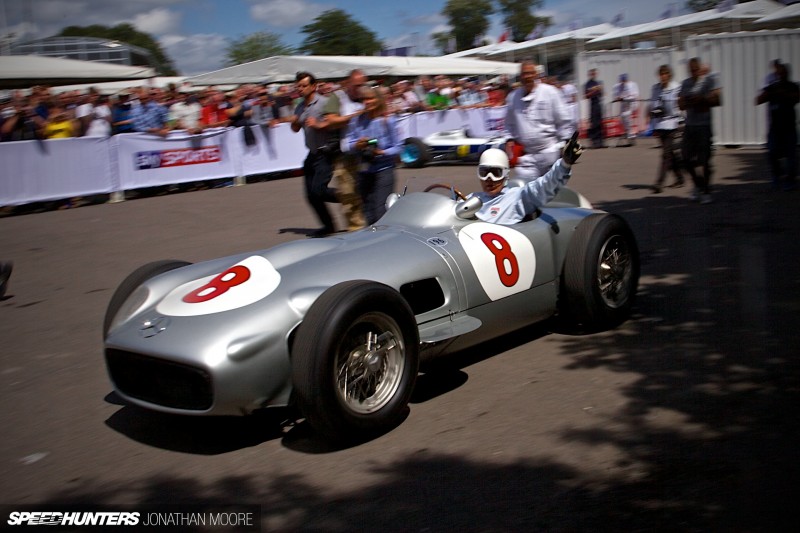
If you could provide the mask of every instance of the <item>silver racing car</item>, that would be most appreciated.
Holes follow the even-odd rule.
[[[268,406],[295,405],[314,429],[327,438],[338,440],[362,439],[389,430],[403,419],[417,376],[420,359],[453,352],[556,316],[591,331],[616,326],[628,316],[637,289],[639,266],[637,243],[623,218],[593,209],[583,197],[567,188],[529,220],[510,226],[489,224],[474,218],[481,202],[445,185],[435,184],[424,191],[391,196],[386,216],[365,230],[321,239],[293,241],[264,250],[193,264],[181,261],[161,261],[142,266],[121,283],[108,305],[103,328],[107,369],[116,392],[128,402],[157,411],[190,415],[243,415]],[[427,190],[444,188],[449,195]]]

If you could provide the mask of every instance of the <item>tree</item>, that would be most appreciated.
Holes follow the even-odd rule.
[[[313,22],[304,26],[301,31],[306,37],[298,50],[313,55],[373,55],[382,49],[383,45],[374,33],[362,25],[341,9],[332,9],[325,12],[315,18]]]
[[[503,19],[504,27],[511,29],[512,37],[513,40],[519,42],[526,40],[527,36],[537,27],[542,32],[552,25],[552,21],[550,17],[539,17],[532,14],[531,10],[534,8],[540,8],[544,0],[498,0],[499,10],[503,15]]]
[[[119,41],[145,49],[151,52],[152,66],[159,76],[174,76],[179,75],[170,59],[151,35],[137,30],[130,24],[122,23],[112,27],[97,25],[92,25],[84,27],[78,26],[70,26],[61,30],[58,36],[91,37]]]
[[[285,46],[280,40],[280,36],[271,32],[256,32],[235,40],[231,40],[226,49],[227,66],[232,66],[258,60],[268,57],[283,55],[291,55],[295,52],[291,47]]]
[[[456,51],[472,48],[476,37],[485,34],[490,24],[488,18],[494,11],[490,0],[448,0],[442,12],[449,22],[452,36],[456,42]]]

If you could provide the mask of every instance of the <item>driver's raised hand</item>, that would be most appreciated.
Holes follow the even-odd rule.
[[[583,147],[578,141],[578,133],[577,130],[566,144],[562,150],[562,159],[566,164],[570,165],[574,164],[583,152]]]

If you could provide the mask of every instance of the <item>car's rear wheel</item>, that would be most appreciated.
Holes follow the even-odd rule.
[[[142,266],[137,269],[125,278],[120,284],[114,293],[107,307],[104,319],[103,328],[103,338],[106,337],[117,315],[120,311],[123,305],[133,293],[141,284],[154,277],[163,273],[192,264],[186,261],[174,260],[162,260],[149,263]]]
[[[562,293],[560,299],[561,312],[576,323],[591,331],[613,327],[624,321],[630,314],[638,284],[640,264],[637,244],[631,229],[621,217],[608,214],[592,214],[582,220],[576,229],[569,246],[562,275]]]
[[[390,287],[371,281],[358,280],[338,284],[324,292],[311,307],[298,330],[292,353],[292,376],[295,400],[301,412],[314,429],[327,438],[338,441],[358,440],[389,431],[404,418],[418,372],[418,331],[412,311],[400,294]]]
[[[425,166],[430,160],[430,149],[420,138],[410,137],[405,140],[404,146],[401,152],[400,157],[401,162],[407,167],[414,168],[420,168]]]

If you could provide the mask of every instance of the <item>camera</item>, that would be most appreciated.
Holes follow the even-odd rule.
[[[664,110],[664,105],[663,101],[660,97],[653,107],[652,107],[650,112],[651,118],[655,119],[659,119],[663,117],[665,113]]]
[[[651,117],[655,119],[661,118],[664,114],[663,106],[662,108],[660,104],[651,109]]]
[[[372,162],[377,156],[376,151],[378,148],[378,139],[372,139],[368,141],[365,148],[361,150],[361,156],[363,161]]]

